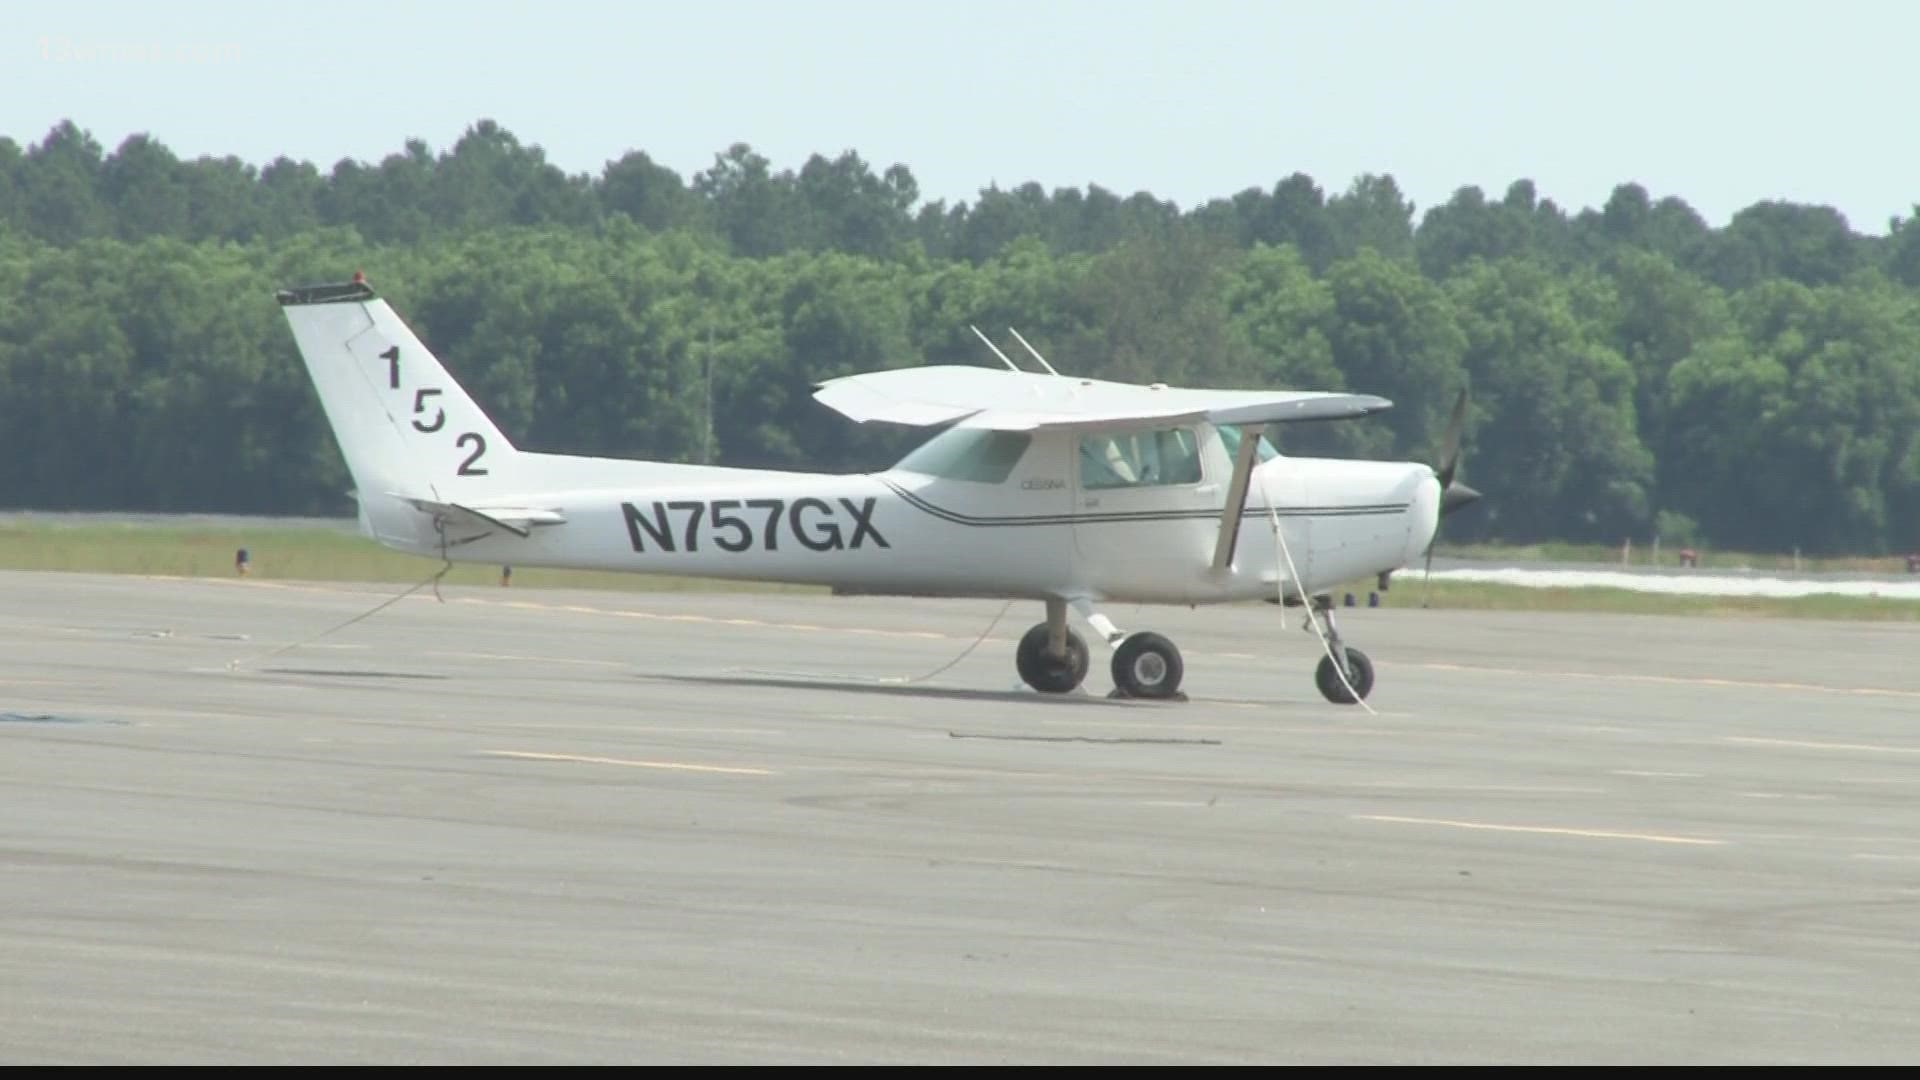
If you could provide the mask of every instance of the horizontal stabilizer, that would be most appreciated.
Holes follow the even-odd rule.
[[[558,510],[517,507],[473,507],[396,495],[420,511],[445,519],[449,523],[471,528],[478,527],[486,532],[505,531],[524,538],[530,535],[533,527],[563,524],[566,519]]]

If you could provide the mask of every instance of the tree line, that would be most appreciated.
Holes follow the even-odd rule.
[[[1610,541],[1632,536],[1751,549],[1875,553],[1920,547],[1920,226],[1908,217],[1881,235],[1858,234],[1830,207],[1764,201],[1714,229],[1682,201],[1623,183],[1603,207],[1570,214],[1520,180],[1495,201],[1471,186],[1420,215],[1388,176],[1364,176],[1331,195],[1302,174],[1184,211],[1144,193],[1122,198],[1100,188],[986,190],[972,203],[923,202],[906,166],[875,172],[851,152],[782,172],[742,145],[689,179],[632,152],[593,177],[567,175],[498,126],[484,121],[439,156],[417,141],[378,164],[181,160],[143,135],[108,153],[70,122],[26,149],[0,137],[0,488],[0,503],[33,508],[343,513],[349,483],[272,295],[276,287],[366,273],[520,445],[534,449],[791,468],[879,468],[911,445],[915,433],[855,427],[810,400],[818,379],[886,366],[992,362],[967,327],[1016,327],[1059,367],[1089,376],[1195,385],[1348,389],[1390,396],[1397,406],[1377,420],[1288,431],[1286,451],[1432,460],[1456,388],[1473,389],[1463,476],[1490,497],[1448,525],[1452,539]]]

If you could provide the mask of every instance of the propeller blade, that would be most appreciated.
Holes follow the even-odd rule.
[[[1453,483],[1459,462],[1469,395],[1468,388],[1463,385],[1457,396],[1444,432],[1440,457],[1434,475],[1441,489],[1438,519],[1443,519],[1453,512],[1481,498],[1481,493],[1467,485]],[[1440,520],[1436,520],[1434,534],[1427,547],[1425,558],[1423,608],[1429,606],[1431,597],[1431,576],[1434,551],[1440,535]]]
[[[1426,608],[1430,606],[1431,590],[1431,574],[1434,548],[1437,542],[1437,528],[1435,539],[1429,543],[1426,551],[1422,607]]]
[[[1468,400],[1468,389],[1463,385],[1457,397],[1444,433],[1441,454],[1435,474],[1444,492],[1450,487],[1457,468]]]

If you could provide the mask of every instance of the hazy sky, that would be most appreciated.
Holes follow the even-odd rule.
[[[1125,195],[1142,189],[1186,207],[1305,171],[1333,194],[1362,172],[1390,172],[1423,211],[1471,183],[1496,197],[1518,177],[1569,209],[1599,204],[1624,180],[1686,199],[1715,226],[1754,201],[1775,198],[1835,205],[1858,231],[1877,233],[1920,201],[1919,2],[1767,3],[1763,0],[1457,0],[1453,2],[1146,0],[625,3],[280,3],[181,0],[175,3],[10,4],[0,39],[0,133],[26,146],[69,117],[111,150],[130,133],[148,131],[183,157],[231,153],[260,165],[283,153],[327,168],[343,157],[376,161],[415,136],[444,151],[477,119],[491,117],[569,172],[593,172],[633,148],[690,177],[733,142],[748,142],[782,170],[851,148],[876,168],[909,165],[926,199],[967,200],[987,185],[1101,186]]]

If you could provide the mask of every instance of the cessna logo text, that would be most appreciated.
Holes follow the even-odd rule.
[[[871,522],[877,499],[869,497],[858,503],[848,498],[837,499],[838,507],[820,498],[804,497],[790,501],[779,499],[653,501],[648,512],[631,503],[621,503],[633,551],[698,552],[703,539],[721,550],[735,553],[757,548],[773,552],[789,541],[811,551],[858,549],[867,544],[881,548],[891,547]]]

